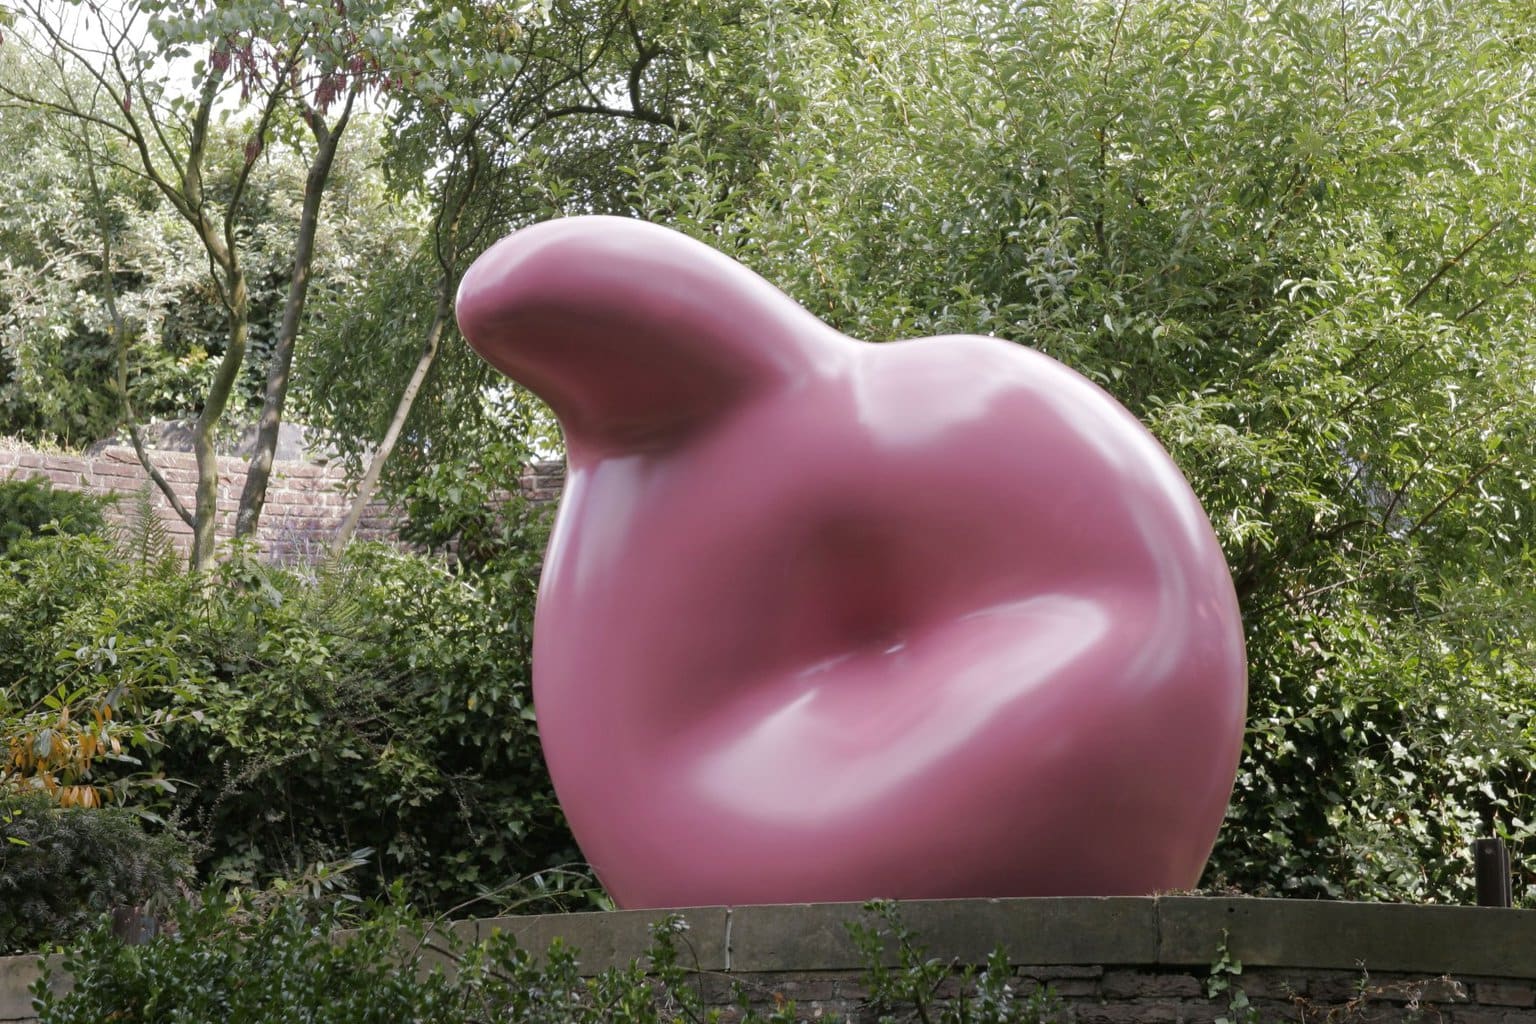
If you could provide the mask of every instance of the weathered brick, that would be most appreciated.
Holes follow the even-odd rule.
[[[287,558],[302,558],[329,539],[350,509],[353,498],[345,466],[338,462],[316,463],[282,462],[275,464],[258,539],[258,550],[276,552]],[[0,450],[0,475],[47,476],[57,487],[132,496],[149,482],[135,452],[127,446],[112,446],[87,457],[45,454],[26,449]],[[216,527],[221,543],[232,536],[237,503],[243,488],[248,464],[243,457],[219,457]],[[196,459],[192,453],[155,450],[150,454],[155,464],[189,507],[194,504],[197,481]],[[380,499],[369,504],[359,530],[359,537],[396,542],[401,515]],[[188,531],[177,520],[167,519],[183,549]],[[108,512],[110,522],[126,522],[132,517],[121,506]],[[157,491],[152,497],[157,507],[166,504]]]
[[[1479,981],[1472,985],[1472,1000],[1480,1004],[1513,1007],[1536,1007],[1536,982],[1517,982]]]
[[[1309,979],[1304,975],[1299,973],[1255,970],[1250,970],[1234,980],[1234,984],[1239,987],[1251,998],[1268,998],[1284,1000],[1309,994]]]
[[[800,1004],[829,1001],[835,998],[836,986],[834,981],[811,980],[803,982],[782,985],[775,988],[775,994]]]
[[[1234,1013],[1225,1001],[1194,1001],[1182,1003],[1179,1008],[1179,1016],[1180,1024],[1214,1024],[1220,1018],[1232,1019]]]
[[[1139,1001],[1122,1003],[1080,1004],[1075,1005],[1075,1019],[1083,1024],[1175,1024],[1179,1019],[1180,1006],[1176,1001],[1166,1000],[1162,1001]]]
[[[850,980],[838,981],[835,985],[835,995],[837,999],[853,1002],[859,1002],[869,1000],[870,994],[867,985],[861,980]]]
[[[1373,1001],[1419,1005],[1435,1005],[1467,1001],[1468,993],[1465,985],[1449,977],[1433,978],[1398,978],[1374,980],[1367,986],[1366,999]]]
[[[1204,995],[1204,985],[1191,975],[1125,971],[1110,971],[1103,976],[1100,989],[1105,998],[1112,999],[1156,998],[1183,998],[1200,997]]]
[[[1250,999],[1249,1005],[1258,1020],[1264,1022],[1295,1021],[1304,1024],[1327,1021],[1355,1020],[1342,1011],[1331,1018],[1326,1014],[1314,1015],[1309,1011],[1304,1014],[1305,1000],[1299,997],[1288,999]],[[1389,1015],[1386,1020],[1396,1020],[1395,1016]],[[1230,1019],[1234,1016],[1229,1012],[1225,1015]]]
[[[98,461],[91,469],[90,475],[99,478],[114,479],[137,478],[145,475],[141,466],[136,463],[130,464]]]
[[[1536,1015],[1526,1010],[1506,1007],[1472,1006],[1457,1006],[1443,1016],[1452,1024],[1536,1024]]]
[[[87,473],[89,469],[88,460],[74,456],[53,456],[48,461],[48,468],[52,471],[60,471],[78,475]]]
[[[1104,968],[1079,964],[1030,964],[1026,966],[1015,968],[1015,973],[1027,978],[1037,978],[1043,981],[1052,978],[1104,978]]]
[[[1309,996],[1320,1002],[1341,1004],[1357,998],[1370,983],[1368,976],[1359,971],[1350,972],[1342,971],[1318,971],[1309,973]]]

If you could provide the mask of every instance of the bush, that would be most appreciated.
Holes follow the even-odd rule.
[[[400,498],[407,516],[401,531],[402,539],[451,555],[462,564],[484,568],[513,566],[536,577],[548,538],[554,506],[530,502],[515,491],[516,484],[534,456],[520,440],[499,438],[483,444],[471,460],[439,459],[401,490]]]
[[[7,478],[0,481],[0,553],[5,553],[20,539],[43,533],[72,534],[102,534],[106,527],[102,510],[111,500],[96,495],[80,492],[54,489],[50,480],[39,478]]]
[[[31,951],[70,941],[91,927],[104,914],[119,908],[170,908],[190,870],[190,858],[184,842],[173,833],[147,834],[134,814],[124,809],[62,808],[41,794],[13,794],[0,797],[0,954]]]
[[[240,585],[221,587],[200,643],[212,671],[196,695],[201,717],[181,719],[169,733],[161,764],[168,775],[199,781],[178,796],[178,807],[213,839],[208,872],[252,884],[367,845],[381,851],[375,874],[362,876],[364,892],[375,892],[383,876],[405,881],[411,898],[437,908],[451,907],[514,878],[580,860],[553,794],[538,742],[529,688],[533,580],[518,573],[477,573],[366,546],[310,586],[297,585],[292,576],[252,566],[227,566],[224,573],[252,576]]]
[[[579,859],[543,765],[529,693],[528,665],[537,556],[525,550],[478,571],[359,544],[340,565],[304,572],[266,567],[239,553],[207,581],[150,564],[120,560],[95,538],[41,537],[29,541],[25,572],[0,576],[0,617],[16,627],[0,635],[0,669],[14,688],[0,697],[0,741],[23,753],[29,777],[184,823],[200,840],[200,876],[255,887],[370,846],[378,857],[355,875],[364,894],[378,893],[385,878],[404,881],[410,898],[431,907],[451,907],[524,876],[596,893],[590,879],[550,870]],[[51,757],[39,765],[31,755],[43,735]]]

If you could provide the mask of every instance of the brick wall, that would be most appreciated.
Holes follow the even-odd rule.
[[[341,465],[279,460],[274,465],[256,541],[265,558],[279,562],[306,561],[322,553],[350,509],[349,481]],[[191,528],[177,515],[144,470],[132,448],[110,446],[93,455],[60,455],[23,449],[0,449],[0,477],[45,477],[57,488],[119,495],[116,506],[108,511],[109,518],[120,523],[133,512],[138,492],[148,486],[155,511],[181,552],[190,548]],[[246,460],[228,457],[219,459],[219,502],[218,535],[222,541],[233,536],[235,510],[246,476]],[[151,450],[151,460],[174,487],[185,506],[192,509],[196,483],[195,457],[189,453]],[[564,462],[548,461],[531,464],[518,483],[533,500],[552,501],[558,497],[564,480]],[[367,507],[355,535],[360,539],[395,540],[399,524],[399,514],[377,500]]]
[[[1312,1024],[1376,1024],[1391,1021],[1428,1021],[1443,1024],[1532,1024],[1536,1019],[1536,983],[1503,979],[1319,969],[1245,968],[1224,992],[1207,996],[1207,975],[1190,971],[1067,965],[1013,965],[1009,983],[1019,1000],[1045,989],[1059,1011],[1054,1019],[1078,1024],[1213,1024],[1216,1020]],[[697,982],[706,1003],[720,1010],[720,1024],[731,1024],[741,1018],[734,993],[744,991],[751,1006],[762,1012],[793,1001],[799,1021],[837,1020],[852,1024],[875,1024],[882,1016],[869,1002],[867,976],[861,971],[812,972],[705,974]],[[956,974],[933,991],[935,1005],[974,995],[975,985]],[[1245,1009],[1234,1009],[1229,999],[1240,991]],[[918,1020],[909,1007],[900,1020]]]
[[[264,557],[283,562],[306,559],[322,551],[351,507],[342,466],[280,460],[274,464],[256,542]],[[148,476],[131,447],[108,447],[93,455],[61,455],[21,449],[0,451],[0,477],[46,477],[58,488],[118,495],[118,502],[107,514],[119,523],[133,511],[137,492],[149,487],[154,509],[181,551],[190,546],[191,528],[178,516]],[[241,458],[219,458],[219,496],[218,535],[221,540],[233,537],[235,509],[246,477],[246,461]],[[150,459],[191,509],[197,480],[195,458],[190,452],[150,451]],[[392,539],[399,521],[388,507],[376,501],[367,508],[356,534],[361,539]]]

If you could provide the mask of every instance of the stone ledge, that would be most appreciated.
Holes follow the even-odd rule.
[[[1225,931],[1230,955],[1248,965],[1432,973],[1443,973],[1536,979],[1536,911],[1492,908],[1255,899],[1218,899],[1167,897],[1157,899],[1160,928],[1159,964],[1208,964]]]
[[[0,1022],[33,1021],[30,988],[38,976],[38,957],[0,957]],[[49,958],[55,991],[64,992],[69,982],[58,973],[63,957],[56,955]]]
[[[909,901],[901,903],[901,918],[933,956],[977,964],[1001,944],[1014,965],[1123,965],[1208,968],[1224,942],[1231,956],[1249,967],[1321,968],[1483,976],[1536,981],[1536,911],[1484,908],[1246,898],[1162,897],[1077,898]],[[702,969],[748,972],[857,969],[863,959],[847,935],[846,923],[865,918],[858,903],[682,909]],[[662,918],[664,911],[628,911],[501,919],[480,923],[547,941],[557,935],[583,952],[583,968],[594,971],[644,955],[649,940],[643,924]]]

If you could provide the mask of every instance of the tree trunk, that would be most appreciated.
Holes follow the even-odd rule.
[[[246,349],[249,324],[249,300],[244,271],[237,266],[228,271],[227,287],[229,327],[229,342],[202,409],[195,423],[193,444],[196,461],[197,480],[193,519],[193,540],[188,566],[194,573],[212,569],[216,550],[218,461],[214,445],[214,432],[225,410]]]
[[[471,143],[465,160],[467,176],[461,189],[456,190],[445,179],[434,227],[438,263],[441,269],[433,318],[428,328],[416,366],[397,404],[384,437],[371,458],[348,513],[331,544],[331,557],[339,557],[348,544],[367,505],[371,500],[385,464],[396,444],[421,388],[440,350],[442,337],[453,314],[454,296],[459,278],[459,240],[463,217],[479,173],[479,155],[473,144],[474,136],[472,131],[467,141]]]
[[[333,557],[339,556],[347,546],[367,505],[371,500],[384,466],[396,444],[426,376],[440,351],[442,337],[452,310],[452,282],[445,274],[439,289],[437,306],[415,368],[398,402],[384,437],[373,454],[347,515],[332,542],[331,551]]]
[[[348,122],[355,93],[349,93],[346,105],[334,128],[327,129],[317,112],[312,112],[310,123],[319,146],[307,175],[293,267],[281,325],[268,372],[258,429],[236,515],[235,536],[239,538],[253,536],[257,530],[272,469],[290,377],[293,355],[310,283],[321,202],[340,139]]]

